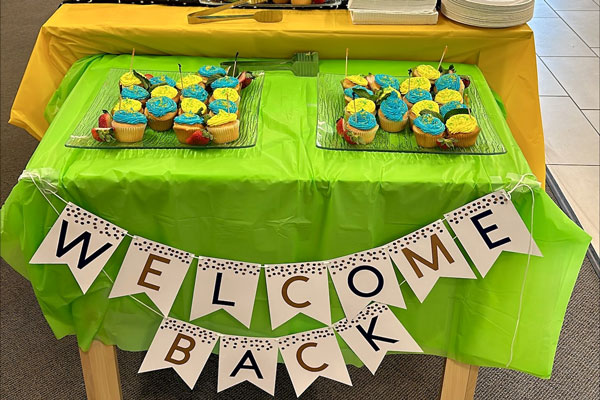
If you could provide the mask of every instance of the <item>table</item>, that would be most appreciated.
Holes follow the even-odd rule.
[[[53,99],[53,95],[71,65],[82,57],[98,54],[129,54],[135,46],[137,54],[206,56],[231,58],[238,50],[241,57],[290,57],[295,51],[316,50],[322,59],[341,59],[349,46],[351,59],[412,60],[438,60],[445,45],[449,45],[446,61],[475,64],[479,66],[493,90],[503,99],[508,115],[508,124],[530,167],[540,182],[545,183],[544,142],[538,96],[536,60],[533,32],[526,25],[505,29],[481,29],[458,24],[441,16],[437,25],[400,26],[353,25],[346,10],[300,11],[285,11],[283,23],[265,24],[245,20],[211,24],[187,25],[186,15],[199,9],[195,7],[169,7],[156,5],[96,4],[64,4],[42,27],[12,109],[10,122],[25,129],[35,137],[41,138],[61,104],[61,92]],[[50,105],[44,117],[44,109],[50,100]],[[245,13],[244,9],[228,13]]]
[[[266,75],[260,113],[258,142],[255,148],[219,151],[167,150],[102,151],[64,148],[64,143],[89,106],[110,68],[128,68],[129,56],[104,55],[81,60],[71,70],[60,88],[59,93],[69,93],[27,167],[57,184],[61,196],[136,234],[197,254],[263,263],[291,262],[326,259],[381,245],[423,226],[459,206],[512,181],[510,176],[530,171],[489,89],[479,92],[508,153],[489,157],[327,151],[315,148],[316,100],[316,79],[295,77],[288,72],[270,72]],[[54,213],[30,182],[20,181],[2,209],[2,256],[30,281],[56,337],[75,334],[83,352],[91,348],[105,355],[111,352],[93,342],[94,338],[130,351],[146,350],[161,319],[128,298],[107,299],[111,284],[102,274],[83,297],[67,268],[55,268],[27,263],[56,217]],[[476,368],[467,364],[506,367],[513,335],[526,256],[504,253],[484,280],[441,279],[424,303],[420,303],[406,286],[402,287],[408,310],[393,310],[425,351],[459,361],[448,361],[446,376],[463,383],[454,387],[466,395],[474,383]],[[521,327],[516,337],[511,368],[542,377],[549,377],[564,313],[590,238],[558,209],[541,188],[535,190],[534,237],[545,258],[532,258],[525,288]],[[223,312],[196,320],[203,327],[229,334],[248,335],[272,334],[276,336],[316,327],[311,319],[300,316],[272,332],[266,318],[255,318],[249,330]],[[173,69],[177,62],[187,71],[221,60],[193,57],[138,56],[135,63],[138,69]],[[409,68],[415,62],[353,61],[349,73],[368,70],[389,73]],[[188,273],[170,316],[188,321],[194,274]],[[527,223],[531,212],[531,195],[514,195],[515,205]],[[255,315],[267,315],[264,276],[259,282]],[[120,247],[105,269],[114,279],[127,246]],[[460,72],[470,76],[479,84],[485,80],[477,67],[457,64]],[[340,72],[344,61],[323,60],[319,68],[324,72]],[[117,370],[88,352],[83,365],[104,365],[108,372]],[[332,314],[335,321],[343,315],[333,291]],[[342,350],[347,362],[358,365],[360,361],[346,348]]]

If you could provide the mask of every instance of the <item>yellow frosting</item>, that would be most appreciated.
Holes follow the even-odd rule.
[[[454,90],[448,89],[443,89],[436,94],[435,99],[436,102],[441,104],[445,104],[452,101],[457,101],[461,103],[463,102],[463,98],[460,92]]]
[[[220,109],[219,113],[214,116],[207,121],[207,125],[210,126],[217,126],[232,122],[236,120],[238,116],[234,113],[228,113]]]
[[[235,89],[229,88],[217,88],[219,89],[215,89],[212,96],[213,96],[215,100],[224,99],[229,100],[233,102],[237,102],[238,101],[240,97],[238,93]]]
[[[183,86],[187,87],[196,84],[203,83],[203,79],[201,76],[197,75],[188,75],[183,77]],[[177,81],[176,87],[181,90],[183,88],[182,85],[181,79],[180,77]]]
[[[398,98],[401,98],[400,92],[397,90],[391,87],[387,87],[383,89],[383,93],[384,95],[388,93],[395,92],[398,96]]]
[[[450,117],[446,122],[446,126],[450,134],[464,133],[468,133],[473,131],[478,127],[477,120],[472,115],[464,114],[460,114]]]
[[[440,73],[440,72],[433,67],[429,65],[419,65],[416,69],[417,73],[421,76],[431,80],[435,80],[439,78],[441,74]]]
[[[130,72],[123,74],[120,78],[120,84],[125,87],[126,86],[130,86],[137,85],[141,83],[140,79],[136,77],[133,73],[134,72]]]
[[[151,93],[151,97],[160,97],[162,96],[171,98],[175,98],[178,94],[178,93],[177,89],[167,85],[163,85],[157,87],[153,89]]]
[[[351,114],[359,111],[364,110],[370,113],[374,113],[376,106],[373,101],[363,98],[358,98],[351,101],[347,105],[345,110]]]
[[[113,113],[119,110],[127,110],[135,112],[139,112],[141,110],[142,106],[141,102],[137,100],[131,99],[122,99],[121,103],[119,108],[119,102],[113,107],[112,111]]]
[[[346,76],[346,79],[350,81],[356,85],[365,86],[369,85],[368,84],[368,81],[363,77],[359,75],[352,75],[350,76]]]
[[[409,85],[411,90],[419,88],[429,91],[431,87],[431,83],[428,78],[422,77],[413,77],[407,79],[401,83],[400,88],[400,92],[405,95],[409,90]],[[410,85],[408,84],[410,80]]]
[[[439,113],[439,106],[436,102],[429,100],[422,100],[413,105],[414,106],[410,109],[415,115],[419,116],[421,112],[422,111],[426,109],[434,111]]]
[[[199,100],[195,98],[183,98],[181,101],[181,109],[185,114],[190,112],[196,114],[200,111],[203,115],[205,113],[207,108],[205,104]]]

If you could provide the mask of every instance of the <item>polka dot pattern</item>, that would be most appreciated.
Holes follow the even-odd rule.
[[[136,247],[139,251],[153,254],[166,257],[171,259],[178,260],[186,264],[190,264],[193,259],[193,255],[187,252],[180,250],[146,239],[135,236],[131,244]]]
[[[332,275],[343,271],[355,266],[360,265],[369,264],[375,261],[386,261],[389,257],[384,248],[377,248],[332,260],[327,265]]]
[[[253,264],[237,261],[213,258],[207,258],[199,259],[198,268],[204,271],[211,269],[215,269],[219,271],[230,271],[235,274],[244,275],[251,275],[256,276],[260,274],[260,264]]]
[[[80,207],[68,202],[63,214],[69,222],[75,223],[91,229],[96,233],[106,236],[109,240],[121,240],[126,235],[126,231],[97,216],[86,211]]]
[[[345,319],[341,320],[334,325],[335,330],[338,332],[343,332],[349,329],[353,328],[362,322],[366,321],[370,321],[374,317],[382,314],[385,312],[389,311],[389,309],[386,305],[379,303],[373,303],[368,306],[362,311],[352,320]]]
[[[274,339],[246,337],[226,336],[221,337],[221,343],[224,348],[230,348],[235,349],[239,348],[244,349],[250,349],[258,351],[269,351],[273,349],[275,340]]]
[[[325,273],[326,268],[325,264],[318,262],[310,262],[306,263],[285,264],[273,265],[266,265],[266,275],[268,278],[277,277],[285,278],[290,276],[303,275],[321,275]]]
[[[506,204],[510,201],[504,191],[500,191],[489,194],[466,205],[448,214],[451,217],[446,220],[451,224],[459,224],[464,218],[468,218],[472,215],[488,208],[494,205],[502,205]]]
[[[279,348],[283,351],[291,346],[309,341],[317,341],[326,337],[335,336],[334,331],[330,328],[323,328],[319,329],[287,336],[279,339]]]
[[[435,222],[392,242],[388,246],[389,251],[394,254],[398,254],[401,249],[415,243],[420,240],[427,239],[434,234],[440,234],[446,231],[443,221],[439,220]]]
[[[209,343],[218,341],[219,336],[217,333],[204,329],[200,327],[177,320],[172,318],[168,318],[163,321],[160,327],[161,330],[166,329],[175,331],[190,336],[200,339],[201,343]]]

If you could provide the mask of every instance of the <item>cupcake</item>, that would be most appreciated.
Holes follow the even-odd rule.
[[[391,87],[398,90],[400,85],[398,79],[392,76],[385,74],[378,74],[374,75],[370,74],[372,75],[367,76],[367,81],[369,82],[369,86],[374,92],[382,88]]]
[[[458,147],[469,147],[474,145],[480,131],[476,118],[468,114],[460,114],[449,117],[446,123],[448,137],[456,140],[454,144]]]
[[[119,82],[121,88],[131,86],[142,85],[141,81],[138,77],[137,78],[133,72],[127,72],[120,77]]]
[[[396,94],[392,94],[381,103],[378,113],[379,121],[381,128],[385,131],[394,133],[399,132],[405,128],[408,120],[408,107]]]
[[[458,91],[462,94],[465,87],[460,76],[454,73],[451,73],[440,76],[435,82],[434,87],[434,93],[445,89],[449,89],[453,90]]]
[[[179,115],[174,118],[173,129],[176,135],[179,142],[183,144],[186,144],[189,137],[196,131],[203,128],[204,119],[196,114],[194,113],[186,113]]]
[[[294,5],[310,5],[312,4],[312,0],[291,0],[291,4]]]
[[[443,137],[446,128],[443,122],[439,119],[430,114],[425,114],[415,118],[412,128],[418,145],[423,147],[430,148],[437,146],[437,140]]]
[[[152,90],[151,95],[152,98],[157,97],[166,97],[170,98],[176,103],[178,103],[180,98],[179,91],[175,88],[167,85],[163,85],[157,87]]]
[[[230,76],[227,76],[220,78],[211,83],[210,87],[214,90],[221,88],[230,88],[235,90],[239,92],[241,88],[241,86],[237,78],[235,78]]]
[[[403,100],[410,109],[414,104],[420,101],[427,100],[431,101],[433,99],[430,92],[424,89],[420,88],[415,88],[417,89],[412,89],[405,95]]]
[[[215,100],[210,103],[208,107],[209,109],[209,116],[213,116],[217,114],[221,111],[224,111],[228,113],[233,113],[239,116],[239,110],[237,105],[233,101],[222,99],[218,99],[220,100]]]
[[[369,99],[361,98],[356,98],[348,103],[345,108],[345,116],[348,117],[353,114],[360,111],[365,111],[375,115],[376,107],[375,103]]]
[[[171,129],[177,110],[177,105],[170,97],[154,97],[147,101],[145,112],[145,114],[148,118],[148,124],[150,128],[156,131],[165,131]]]
[[[142,108],[142,104],[140,101],[131,99],[122,99],[121,101],[116,104],[113,108],[111,112],[113,115],[116,111],[121,110],[137,112],[140,112]]]
[[[235,90],[231,88],[219,88],[214,90],[209,100],[211,102],[217,100],[229,100],[233,102],[239,106],[240,101],[240,97],[239,93]]]
[[[346,104],[350,102],[353,99],[354,95],[353,89],[361,89],[366,90],[366,91],[369,95],[373,95],[373,91],[372,91],[365,87],[363,86],[357,85],[350,88],[344,89],[344,96]]]
[[[412,75],[415,77],[422,77],[427,78],[430,82],[432,84],[439,78],[441,74],[438,70],[433,67],[429,65],[419,65],[413,70]]]
[[[385,95],[389,93],[393,93],[397,94],[398,98],[402,98],[401,93],[397,90],[391,87],[387,87],[382,89],[382,94]]]
[[[374,115],[364,110],[361,110],[351,115],[346,122],[346,128],[353,141],[358,144],[370,144],[374,139],[378,129],[379,129],[376,119]]]
[[[187,97],[189,98],[182,98],[181,100],[179,114],[190,113],[201,115],[206,114],[207,108],[206,104],[199,100],[195,98]]]
[[[127,86],[122,88],[121,95],[122,99],[131,99],[140,101],[144,105],[150,96],[147,90],[139,86]]]
[[[206,82],[208,78],[213,77],[213,76],[218,74],[222,75],[226,75],[226,70],[221,67],[217,66],[210,65],[206,65],[201,67],[198,71],[198,75],[200,75],[203,79],[204,77],[203,82]]]
[[[219,113],[207,120],[207,128],[209,132],[213,137],[213,143],[220,144],[231,142],[239,138],[239,121],[236,114],[221,110]]]
[[[159,75],[161,76],[156,76],[149,79],[150,84],[153,85],[161,85],[165,84],[174,88],[176,84],[175,80],[165,75]]]
[[[120,142],[130,143],[142,141],[147,122],[147,118],[143,113],[126,110],[117,110],[113,116],[112,126],[116,140]]]
[[[445,118],[446,114],[450,111],[454,110],[455,109],[466,109],[467,107],[466,105],[460,102],[456,101],[450,101],[440,107],[440,111],[441,115]]]
[[[195,85],[197,84],[204,87],[204,82],[202,76],[190,74],[178,79],[176,84],[175,87],[181,91],[183,89],[189,86]],[[182,82],[183,79],[183,84]]]
[[[457,101],[463,103],[463,98],[460,92],[455,90],[449,89],[444,89],[440,91],[435,95],[435,101],[441,106],[452,101]]]
[[[426,110],[430,110],[439,113],[439,106],[436,102],[429,100],[423,100],[414,104],[409,113],[409,119],[414,123],[415,119],[421,115],[421,111]]]
[[[192,98],[197,99],[202,102],[206,102],[208,98],[208,94],[204,88],[200,85],[196,84],[185,87],[181,93],[181,98]]]
[[[414,78],[409,78],[403,81],[400,86],[400,91],[402,95],[406,95],[409,90],[420,88],[430,92],[431,84],[429,80],[423,77],[412,77]]]
[[[369,84],[366,78],[362,76],[358,75],[349,75],[351,76],[346,76],[342,83],[343,88],[346,89],[351,88],[355,86],[361,86],[365,87]]]

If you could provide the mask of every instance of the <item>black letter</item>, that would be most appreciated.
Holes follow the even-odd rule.
[[[232,372],[230,376],[232,377],[236,376],[240,369],[250,369],[254,370],[256,374],[259,379],[264,379],[261,372],[251,351],[252,350],[247,350],[241,359]],[[247,358],[251,365],[244,365]]]
[[[366,264],[361,266],[357,267],[350,272],[348,276],[348,284],[351,291],[357,295],[361,297],[371,297],[377,295],[383,288],[383,277],[381,273],[375,268]],[[373,291],[369,292],[361,292],[355,287],[354,282],[354,278],[357,273],[362,270],[367,270],[375,274],[377,278],[378,282],[376,287]]]
[[[213,298],[212,300],[213,304],[230,306],[234,306],[235,302],[231,301],[219,300],[219,295],[222,277],[222,272],[218,272],[216,278],[215,289],[213,294]]]
[[[379,346],[375,342],[375,340],[391,343],[395,343],[399,340],[380,336],[373,335],[374,330],[378,317],[377,315],[371,319],[369,327],[367,332],[365,332],[361,325],[355,325],[359,331],[368,342],[372,346],[375,351],[379,351],[380,350]]]
[[[470,218],[474,225],[477,230],[490,250],[510,242],[512,240],[508,237],[503,238],[495,242],[492,242],[487,234],[490,232],[498,229],[497,225],[495,224],[489,226],[484,228],[481,224],[479,220],[494,213],[488,209],[479,214],[474,216]]]
[[[67,221],[63,220],[59,236],[58,246],[56,252],[56,257],[61,257],[82,242],[82,249],[79,255],[77,268],[82,269],[91,262],[112,246],[112,243],[106,243],[96,251],[86,258],[91,235],[88,231],[84,232],[70,243],[65,246],[66,232],[68,225]]]

